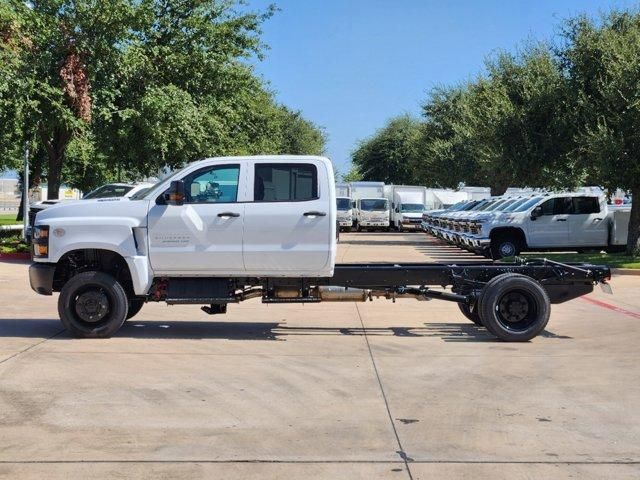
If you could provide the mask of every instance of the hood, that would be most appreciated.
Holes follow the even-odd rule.
[[[134,227],[146,226],[149,200],[140,200],[132,201],[127,198],[106,198],[104,199],[96,199],[61,202],[51,206],[39,212],[36,218],[36,224],[56,224],[60,223],[69,224],[119,224]]]

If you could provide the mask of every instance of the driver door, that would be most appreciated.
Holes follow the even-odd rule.
[[[568,221],[572,203],[570,197],[556,197],[548,200],[541,204],[542,210],[542,215],[534,220],[533,218],[528,221],[528,246],[544,248],[559,247],[567,246],[569,241],[569,223]]]
[[[212,272],[223,275],[244,274],[242,245],[244,222],[244,203],[238,203],[238,192],[241,185],[240,179],[245,177],[240,164],[219,164],[201,168],[183,178],[185,186],[185,205],[153,205],[150,209],[148,218],[150,263],[156,273],[171,273],[194,274]]]

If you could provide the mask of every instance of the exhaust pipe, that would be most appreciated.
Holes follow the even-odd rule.
[[[367,300],[373,300],[373,297],[389,299],[395,302],[396,298],[415,298],[416,300],[423,301],[430,300],[422,294],[412,293],[398,293],[386,290],[359,289],[355,288],[331,286],[321,286],[314,289],[314,295],[323,301],[342,302],[364,302]]]

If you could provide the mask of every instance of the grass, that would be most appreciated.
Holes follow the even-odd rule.
[[[22,222],[15,222],[16,214],[14,213],[10,214],[0,214],[0,225],[12,225],[19,224]]]
[[[528,253],[520,255],[525,258],[546,258],[550,260],[561,262],[577,262],[603,265],[607,265],[613,268],[617,268],[640,269],[640,257],[633,257],[627,256],[621,253],[602,253],[598,252],[584,253],[566,253],[545,252],[541,253]]]

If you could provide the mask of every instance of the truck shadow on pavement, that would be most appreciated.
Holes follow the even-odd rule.
[[[113,338],[166,339],[208,339],[285,341],[288,336],[368,336],[386,336],[416,338],[439,338],[446,342],[501,342],[482,328],[472,324],[450,323],[426,323],[422,326],[410,327],[395,326],[383,327],[325,327],[297,325],[293,327],[285,322],[244,322],[194,321],[168,321],[130,320],[117,333]],[[57,319],[0,319],[0,338],[33,338],[63,340],[72,339]],[[547,338],[568,339],[572,338],[558,335],[545,331],[540,335]]]

